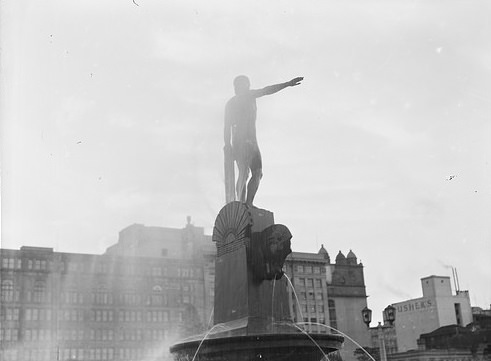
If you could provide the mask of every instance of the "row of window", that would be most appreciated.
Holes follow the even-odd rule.
[[[115,357],[113,348],[99,348],[87,350],[71,348],[64,348],[60,350],[60,355],[62,360],[69,360],[73,359],[82,360],[86,359],[89,360],[113,360]]]
[[[328,302],[328,309],[330,324],[330,326],[336,329],[337,329],[337,323],[336,308],[335,301],[331,299],[329,299]]]
[[[18,360],[17,355],[17,349],[3,349],[2,352],[3,361],[16,361]]]
[[[51,360],[51,353],[52,351],[48,349],[44,349],[38,350],[37,349],[31,350],[25,349],[27,350],[10,350],[6,351],[5,361],[15,361],[19,360],[30,361],[46,361]]]
[[[48,270],[48,266],[49,264],[49,269],[52,269],[52,262],[49,262],[45,260],[41,260],[37,259],[33,260],[29,259],[27,262],[27,269],[30,270]]]
[[[24,295],[25,295],[25,301],[38,303],[45,302],[51,302],[51,292],[46,290],[46,286],[44,282],[36,282],[31,290],[27,290]],[[19,302],[20,294],[19,289],[14,287],[14,282],[11,280],[3,280],[0,287],[1,295],[0,300],[4,302]]]
[[[0,300],[2,303],[5,302],[19,302],[20,298],[20,291],[18,290],[14,290],[13,287],[5,286],[5,288],[3,284],[2,285],[0,292]]]
[[[70,360],[74,359],[79,360],[88,360],[92,361],[103,360],[111,360],[115,359],[122,360],[131,360],[154,359],[154,356],[158,356],[162,351],[158,349],[154,350],[149,349],[121,348],[116,349],[112,348],[104,347],[102,348],[98,348],[85,350],[80,348],[62,348],[58,350],[58,354],[56,359],[65,360]],[[50,360],[50,350],[23,350],[24,361],[39,361]],[[17,352],[11,352],[10,357],[7,361],[17,361],[20,357],[21,351]]]
[[[28,259],[27,261],[26,268],[29,270],[51,270],[53,262],[42,259]],[[22,267],[21,259],[17,258],[2,258],[1,267],[5,269],[21,269]]]
[[[158,286],[161,290],[155,291],[153,295],[145,297],[146,296],[130,294],[120,295],[120,300],[122,304],[141,305],[143,300],[145,300],[146,305],[161,306],[168,305],[168,297],[164,294],[154,294],[163,290]],[[25,296],[25,301],[35,303],[51,303],[52,294],[45,289],[44,285],[40,284],[36,284],[33,291],[26,291]],[[20,298],[20,291],[14,288],[13,281],[2,281],[0,301],[5,302],[19,302]],[[92,304],[105,304],[112,305],[114,302],[113,294],[108,292],[94,292],[90,295]],[[62,303],[75,304],[83,304],[85,299],[84,294],[74,291],[72,292],[65,292],[61,294],[61,299]],[[188,294],[183,294],[181,297],[181,303],[192,303],[192,297]]]
[[[138,294],[123,294],[118,296],[120,304],[129,305],[142,305],[165,306],[169,304],[167,295],[158,293],[162,292],[162,288],[159,285],[160,290],[153,290],[154,294],[150,296],[146,296]],[[115,303],[113,294],[108,292],[96,292],[90,294],[92,304],[111,305]],[[83,304],[86,298],[84,294],[76,291],[71,291],[62,293],[61,298],[62,303],[71,304]],[[186,293],[181,296],[182,303],[191,303],[192,297]],[[189,285],[185,288],[189,291]]]
[[[46,361],[54,359],[59,360],[69,360],[73,359],[82,360],[84,359],[89,360],[114,360],[114,348],[100,348],[88,350],[68,348],[63,348],[56,351],[57,355],[53,358],[52,353],[56,352],[49,349],[28,349],[22,350],[12,349],[3,351],[3,356],[2,360],[7,361],[16,361],[20,360],[29,361]]]
[[[50,321],[52,312],[51,309],[42,309],[30,308],[26,308],[25,311],[25,320],[28,321]]]
[[[62,272],[73,273],[82,273],[86,272],[93,273],[102,273],[106,274],[111,273],[116,273],[128,275],[140,275],[158,277],[163,277],[167,276],[171,277],[190,278],[199,278],[203,277],[203,270],[200,268],[192,268],[180,267],[170,268],[157,266],[145,267],[126,266],[119,269],[115,272],[111,265],[106,262],[99,262],[94,265],[89,266],[84,263],[71,262],[66,265],[62,261]]]
[[[322,317],[318,319],[315,317],[307,318],[309,317],[304,317],[303,321],[306,323],[315,323],[326,324],[326,322],[325,318]]]
[[[51,330],[49,329],[25,329],[24,332],[24,341],[34,341],[32,342],[41,341],[50,341],[51,339]]]
[[[300,300],[313,300],[322,301],[324,300],[324,296],[322,292],[317,292],[311,291],[305,292],[307,291],[301,291],[303,292],[299,292],[300,298]],[[295,297],[295,295],[291,296],[294,297]]]
[[[8,328],[4,329],[0,329],[0,341],[3,342],[16,342],[18,339],[18,329]]]
[[[120,310],[118,313],[118,320],[121,322],[139,322],[143,321],[144,311],[126,310]],[[170,318],[169,317],[169,311],[153,310],[151,311],[146,311],[146,322],[168,322]],[[96,310],[90,312],[90,320],[98,322],[109,322],[113,321],[113,310]],[[182,320],[182,313],[179,313],[179,320]]]
[[[169,334],[169,330],[156,329],[150,330],[132,329],[128,329],[122,331],[119,335],[119,340],[132,341],[144,341],[142,340],[150,341],[148,340],[159,341],[168,338]]]
[[[25,308],[24,319],[27,321],[51,321],[52,317],[52,309],[47,309]],[[84,309],[65,309],[58,312],[59,321],[68,321],[79,322],[84,321]],[[115,311],[111,310],[91,310],[89,313],[88,320],[99,322],[109,322],[113,321]],[[118,320],[121,322],[128,322],[143,321],[143,317],[145,311],[129,310],[120,310],[118,313]],[[148,322],[167,322],[170,320],[169,311],[153,310],[151,311],[146,311],[146,320]],[[10,308],[4,307],[1,311],[1,320],[10,321],[19,321],[20,308]],[[178,316],[181,321],[183,317],[179,312]]]
[[[186,267],[177,267],[177,273],[174,268],[170,269],[166,267],[152,266],[154,267],[141,267],[129,266],[127,267],[122,267],[119,273],[131,275],[142,275],[158,277],[167,276],[175,276],[183,278],[199,278],[203,277],[203,270],[200,268]],[[106,274],[110,272],[112,267],[108,262],[99,262],[90,264],[79,262],[63,262],[60,263],[62,272],[85,273],[83,272],[98,273],[102,273]],[[24,260],[26,269],[37,271],[49,271],[53,270],[53,262],[43,259],[28,259]],[[17,270],[22,268],[22,261],[20,258],[8,257],[3,257],[0,264],[3,269],[8,269]]]
[[[58,339],[61,341],[83,341],[87,339],[91,341],[112,341],[116,339],[120,341],[160,341],[168,338],[169,333],[168,330],[162,329],[145,330],[141,329],[134,329],[120,330],[115,338],[115,331],[111,329],[92,329],[86,332],[83,330],[72,329],[70,330],[60,330],[58,333]],[[48,329],[24,329],[23,341],[27,342],[50,341],[55,337],[55,331]],[[0,329],[0,342],[17,342],[20,338],[20,333],[19,329],[13,328],[8,328],[4,329]]]
[[[84,321],[84,310],[80,309],[63,309],[65,310],[60,310],[58,313],[58,319],[61,321],[68,321],[79,322]],[[95,319],[97,312],[103,312],[99,310],[100,311],[91,311],[91,320],[95,320]],[[96,320],[99,321],[101,320]]]
[[[28,349],[20,350],[16,348],[2,350],[2,361],[16,361],[20,360],[29,361],[46,361],[54,359],[61,360],[88,360],[92,361],[105,360],[132,360],[153,359],[161,354],[162,350],[158,349],[122,348],[115,349],[110,347],[103,347],[94,349],[70,348],[61,348],[55,351],[47,348],[41,349]],[[56,353],[56,355],[51,354]]]
[[[317,314],[319,317],[319,322],[325,325],[325,309],[324,305],[310,305],[302,304],[301,306],[300,313],[301,317],[304,317],[304,322],[317,322],[315,318],[310,319],[306,316]],[[328,303],[328,312],[330,324],[330,327],[337,329],[337,319],[336,312],[335,301],[329,298]],[[293,304],[293,313],[296,314],[296,308],[297,310],[296,304]]]
[[[302,305],[304,313],[305,311],[306,313],[308,309],[311,312],[309,313],[314,313],[318,312],[320,313],[324,313],[324,305],[312,305],[308,306],[306,305]]]
[[[314,287],[320,289],[322,288],[322,279],[318,278],[303,278],[295,277],[294,282],[295,280],[295,286],[308,287]]]
[[[12,258],[2,258],[1,267],[7,269],[20,269],[21,267],[21,261],[20,259]]]
[[[15,321],[19,320],[19,308],[10,308],[2,307],[1,309],[0,320],[5,321]]]
[[[124,322],[128,322],[143,321],[143,315],[142,311],[134,311],[119,311],[119,321]],[[169,313],[166,311],[147,311],[146,316],[146,322],[160,322],[169,321]]]
[[[329,333],[329,329],[330,327],[326,324],[326,320],[322,317],[318,319],[315,317],[310,318],[306,317],[304,318],[303,319],[304,325],[303,325],[305,329],[309,332]]]
[[[317,266],[312,266],[296,265],[296,272],[300,273],[311,274],[320,274],[325,272],[325,270],[323,267]]]
[[[302,306],[301,304],[301,309],[302,315],[306,315],[307,313],[314,314],[318,312],[319,314],[323,314],[325,311],[324,305],[307,305],[303,304]],[[294,313],[296,308],[294,304],[293,308],[294,310]]]
[[[146,322],[168,322],[170,318],[168,311],[156,310],[149,311],[125,310],[120,310],[118,313],[118,321],[123,322],[140,322],[144,321],[143,316],[146,312]],[[97,322],[112,322],[115,317],[115,311],[111,310],[91,310],[89,313],[89,320]],[[61,320],[68,321],[84,321],[84,314],[83,310],[65,310],[59,314],[61,314]],[[179,320],[183,319],[182,313],[178,313]]]

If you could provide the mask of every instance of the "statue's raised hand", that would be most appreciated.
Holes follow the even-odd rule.
[[[297,77],[295,78],[291,80],[290,79],[289,86],[296,86],[300,84],[300,82],[305,78],[301,77]]]

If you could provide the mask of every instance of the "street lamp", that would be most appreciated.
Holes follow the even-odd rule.
[[[395,315],[396,309],[392,305],[388,305],[384,310],[383,313],[383,317],[384,323],[387,322],[392,326],[395,320]]]
[[[381,361],[387,361],[387,356],[385,347],[383,327],[379,321],[377,328],[378,333],[379,349],[380,357]],[[394,323],[395,319],[395,315],[396,309],[391,304],[384,309],[383,313],[383,317],[384,323],[388,322],[391,327]],[[361,312],[362,312],[362,318],[364,323],[369,327],[372,317],[372,311],[368,307],[364,307]]]
[[[365,306],[362,310],[362,318],[364,323],[369,327],[369,325],[372,319],[372,310]]]

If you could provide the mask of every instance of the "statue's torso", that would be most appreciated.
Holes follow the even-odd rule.
[[[245,95],[237,95],[230,99],[228,104],[230,121],[232,128],[232,142],[234,146],[240,143],[257,143],[256,134],[256,116],[257,112],[256,99],[252,96],[247,94]]]

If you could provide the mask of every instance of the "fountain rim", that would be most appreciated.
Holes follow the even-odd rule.
[[[340,335],[316,333],[308,333],[308,337],[305,333],[286,333],[268,334],[257,333],[259,334],[240,335],[221,337],[213,337],[203,340],[202,338],[186,339],[180,341],[170,347],[170,352],[173,353],[183,350],[196,347],[197,348],[201,342],[205,346],[219,346],[224,343],[228,345],[238,343],[243,344],[247,344],[259,342],[266,347],[272,347],[271,342],[276,343],[284,343],[284,345],[276,345],[285,347],[290,346],[289,342],[305,342],[305,346],[312,346],[312,339],[317,342],[322,342],[318,345],[322,348],[333,348],[340,349],[344,341],[344,337]],[[262,343],[265,341],[269,341],[266,343]],[[297,344],[296,346],[301,346]]]

